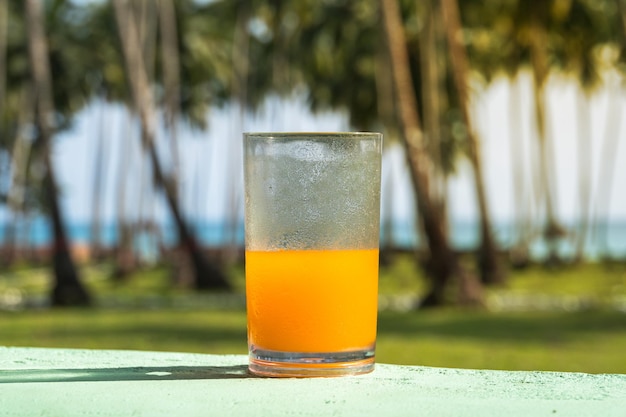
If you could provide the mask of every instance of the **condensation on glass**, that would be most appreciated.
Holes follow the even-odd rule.
[[[248,317],[248,335],[250,350],[250,370],[257,374],[273,376],[321,376],[363,373],[373,370],[376,320],[375,314],[377,291],[382,135],[378,133],[245,133],[244,138],[245,229]],[[333,339],[343,340],[340,326],[355,334],[355,346],[346,339],[345,349]],[[357,259],[367,259],[367,265],[355,264],[355,268],[341,269]],[[357,334],[373,334],[364,347]],[[307,323],[314,327],[307,334],[301,327]],[[312,317],[296,317],[289,314],[319,316],[317,321]],[[311,335],[310,347],[302,340]],[[356,322],[359,317],[374,323]],[[294,297],[301,297],[300,302],[291,304]],[[336,271],[342,271],[335,277],[328,277]],[[343,303],[333,310],[332,303]],[[317,291],[305,291],[307,285]],[[365,289],[360,291],[360,278]],[[368,297],[365,302],[356,297]],[[301,305],[311,305],[305,311]]]

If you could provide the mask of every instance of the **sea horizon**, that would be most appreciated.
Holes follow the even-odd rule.
[[[606,256],[613,257],[626,257],[626,220],[600,222],[596,227],[588,230],[584,252],[585,258],[594,259]],[[188,223],[200,244],[206,247],[244,246],[244,225],[242,220],[233,225],[225,221],[194,221]],[[134,224],[136,231],[133,244],[138,251],[149,257],[160,247],[173,247],[179,242],[175,224],[170,222],[152,223]],[[42,248],[50,245],[53,241],[52,227],[44,216],[37,216],[27,221],[23,220],[13,224],[15,236],[14,243],[19,247]],[[381,224],[381,247],[391,247],[403,249],[413,249],[423,245],[423,239],[412,221],[393,221],[390,235],[385,224]],[[480,230],[478,221],[455,220],[449,224],[451,244],[455,250],[466,251],[476,249],[480,241]],[[92,240],[93,225],[89,222],[83,221],[66,222],[68,238],[73,245],[89,245]],[[516,228],[513,222],[494,222],[493,231],[498,246],[505,250],[510,249],[518,242]],[[576,253],[578,226],[575,222],[563,225],[568,233],[558,244],[558,251],[561,255],[570,256]],[[114,247],[118,241],[119,229],[117,222],[106,222],[99,225],[99,244],[103,247]],[[529,249],[531,257],[538,258],[546,256],[548,249],[544,240],[540,238],[538,225],[534,225],[536,236],[530,239]],[[0,226],[0,245],[5,245],[7,238],[7,226],[6,222]]]

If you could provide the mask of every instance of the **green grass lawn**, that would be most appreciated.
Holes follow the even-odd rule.
[[[503,309],[498,311],[465,310],[452,308],[408,312],[380,311],[376,361],[387,363],[485,369],[573,371],[597,373],[626,373],[626,313],[615,307],[614,300],[623,300],[626,295],[626,271],[623,266],[608,268],[593,263],[574,268],[549,271],[539,267],[512,274],[506,286],[489,290],[490,297],[514,296],[531,297],[575,297],[593,301],[570,312],[568,306],[539,310],[521,311]],[[199,295],[188,290],[172,288],[167,270],[160,268],[144,272],[123,283],[115,283],[107,278],[110,271],[106,266],[85,268],[85,277],[91,291],[96,296],[97,306],[89,309],[30,309],[14,311],[0,311],[0,345],[15,346],[154,350],[208,353],[246,353],[246,319],[243,304],[243,269],[239,266],[231,271],[236,289],[235,296]],[[384,295],[421,295],[426,287],[409,258],[401,258],[390,267],[381,271],[380,292]],[[48,280],[46,269],[29,269],[0,274],[0,295],[18,291],[22,296],[43,297]]]
[[[384,312],[380,314],[377,347],[377,361],[387,363],[486,369],[574,371],[598,373],[626,373],[626,313],[600,311],[572,313],[563,312],[507,313],[472,312],[450,309],[405,313]],[[81,348],[157,350],[208,353],[246,353],[246,319],[244,310],[184,309],[161,308],[157,309],[111,309],[47,310],[0,313],[0,345]]]
[[[603,311],[570,313],[566,312],[537,312],[507,313],[469,312],[457,310],[437,310],[424,312],[402,313],[382,313],[379,319],[378,358],[381,362],[418,364],[434,366],[487,369],[572,371],[598,373],[626,373],[626,314]]]

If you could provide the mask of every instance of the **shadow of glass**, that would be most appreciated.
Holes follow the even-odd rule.
[[[61,382],[113,381],[169,380],[218,379],[232,379],[257,378],[249,373],[247,365],[237,365],[235,366],[186,366],[164,367],[136,367],[114,368],[78,369],[33,369],[4,371],[0,372],[0,384],[5,383]]]

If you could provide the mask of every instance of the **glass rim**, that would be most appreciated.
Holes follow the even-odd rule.
[[[245,138],[254,138],[254,137],[266,139],[276,138],[277,139],[297,139],[317,137],[318,138],[356,138],[377,137],[381,137],[384,135],[380,132],[356,131],[355,132],[347,131],[327,132],[321,131],[323,132],[244,132],[243,134]]]

